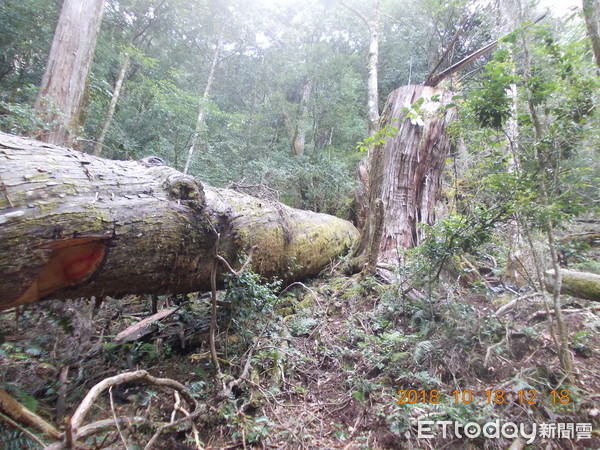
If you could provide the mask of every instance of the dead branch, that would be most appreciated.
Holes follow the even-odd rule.
[[[55,439],[59,439],[61,433],[53,426],[18,402],[4,390],[0,389],[0,411],[17,423],[22,423],[32,427]]]
[[[514,299],[505,305],[501,307],[495,312],[491,315],[494,317],[498,317],[502,315],[508,311],[508,310],[513,308],[517,303],[523,300],[525,300],[533,298],[538,297],[538,296],[543,297],[543,295],[539,293],[534,293],[526,295],[525,295]]]
[[[73,414],[69,428],[73,438],[73,444],[80,437],[79,430],[86,416],[101,393],[113,386],[125,383],[139,383],[143,382],[159,386],[169,387],[179,392],[186,401],[196,410],[198,405],[196,401],[187,390],[184,385],[174,380],[165,378],[157,378],[151,375],[146,370],[140,370],[133,372],[127,372],[105,379],[98,383],[91,389]]]
[[[41,439],[36,435],[9,417],[2,413],[0,413],[0,418],[29,437],[32,440],[40,444],[43,448],[45,445]]]
[[[496,40],[488,44],[472,53],[443,71],[436,76],[429,76],[424,84],[427,86],[437,86],[440,82],[454,74],[462,68],[478,58],[494,49],[501,40]],[[532,22],[536,24],[545,18],[547,11]]]
[[[102,420],[97,421],[81,427],[78,431],[78,439],[84,439],[97,433],[116,428],[117,424],[121,426],[134,426],[143,425],[157,428],[169,424],[166,422],[155,422],[144,417],[134,416],[130,417],[120,417]]]
[[[562,313],[565,314],[590,313],[593,311],[600,310],[600,305],[597,305],[589,308],[573,309],[562,309]],[[538,311],[531,315],[531,317],[527,320],[530,322],[534,321],[540,317],[542,317],[555,314],[555,310],[553,309],[548,311],[544,310]]]
[[[158,429],[144,448],[144,450],[149,450],[153,448],[155,442],[163,431],[167,429],[176,427],[190,420],[192,420],[199,416],[205,412],[205,408],[201,407],[203,408],[199,408],[192,413],[180,419],[170,423],[161,426]]]
[[[506,332],[505,335],[502,339],[502,340],[492,345],[487,348],[486,353],[484,360],[484,367],[489,370],[491,369],[491,364],[492,352],[503,344],[508,343],[508,338],[510,334],[508,327],[508,323],[505,328]]]
[[[119,436],[125,447],[127,449],[129,448],[127,444],[127,442],[122,432],[121,428],[117,419],[116,411],[115,411],[113,398],[112,391],[113,386],[110,386],[109,391],[109,396],[111,411],[113,415],[113,419],[115,423]]]

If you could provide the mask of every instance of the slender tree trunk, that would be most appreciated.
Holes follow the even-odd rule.
[[[45,71],[35,107],[37,112],[51,125],[50,129],[42,134],[40,138],[53,144],[73,146],[80,123],[81,107],[103,13],[104,0],[64,0]]]
[[[380,116],[379,112],[378,81],[379,43],[380,16],[380,0],[375,0],[372,4],[373,10],[372,15],[368,18],[358,10],[342,2],[342,5],[360,18],[366,25],[369,31],[369,49],[367,65],[368,76],[367,87],[367,107],[368,137],[374,137],[377,133],[379,129]],[[362,229],[365,225],[367,220],[370,176],[370,167],[371,149],[369,149],[367,156],[358,165],[356,176],[357,176],[358,186],[354,194],[354,216],[358,227]]]
[[[433,224],[435,220],[434,206],[440,195],[444,168],[450,145],[450,139],[446,129],[456,114],[454,108],[440,111],[441,107],[450,103],[453,93],[428,86],[418,85],[402,86],[391,93],[384,109],[381,122],[382,126],[393,123],[394,119],[403,119],[405,115],[404,109],[406,104],[412,105],[421,98],[426,99],[421,108],[421,124],[414,120],[405,119],[401,122],[397,136],[388,139],[382,146],[376,147],[372,153],[369,186],[369,213],[367,222],[363,228],[359,247],[356,253],[363,253],[374,245],[373,240],[378,238],[379,234],[375,227],[378,213],[376,209],[377,199],[382,199],[384,212],[383,227],[379,246],[380,260],[387,262],[397,262],[400,250],[418,245],[423,237],[423,233],[418,227],[419,223]],[[433,101],[432,96],[439,96],[439,101]]]
[[[210,94],[221,50],[222,49],[225,25],[223,25],[215,48],[205,87],[199,107],[195,130],[185,163],[183,173],[187,175],[191,162],[192,158],[196,148],[200,142],[200,138],[204,125],[207,104]]]
[[[375,136],[379,128],[378,82],[379,39],[380,19],[381,14],[380,9],[380,0],[373,0],[368,6],[372,9],[372,14],[368,17],[360,11],[342,1],[341,5],[353,13],[366,24],[370,37],[368,59],[367,63],[368,79],[367,83],[368,93],[367,103],[368,133],[369,137]]]
[[[94,155],[99,156],[102,151],[106,134],[114,116],[124,80],[131,61],[131,55],[127,50],[124,55],[121,67],[117,78],[107,113],[106,117],[102,125],[101,131],[96,141],[93,153]]]
[[[592,42],[592,46],[595,57],[596,63],[600,69],[600,0],[583,0],[583,9],[588,33]]]
[[[105,295],[179,293],[209,290],[215,252],[234,265],[242,254],[252,254],[253,269],[264,276],[292,280],[318,274],[331,260],[345,252],[359,234],[350,223],[332,216],[293,209],[279,203],[246,195],[227,189],[215,189],[166,166],[149,166],[133,161],[113,161],[28,139],[0,133],[0,309],[48,298],[73,298]]]
[[[527,40],[523,36],[522,43],[524,58],[524,84],[527,105],[532,119],[535,142],[533,146],[537,163],[539,167],[539,175],[540,189],[537,195],[541,204],[545,209],[549,210],[549,201],[553,194],[548,183],[548,177],[552,173],[557,173],[561,167],[552,167],[551,164],[560,165],[556,161],[558,155],[554,154],[551,158],[544,154],[541,145],[536,145],[544,139],[543,125],[538,115],[536,107],[532,97],[532,90],[530,85],[531,77],[531,64]],[[562,275],[560,268],[554,234],[553,224],[548,216],[544,216],[542,220],[547,239],[552,265],[555,272],[554,283],[552,291],[552,297],[558,332],[557,342],[557,352],[561,366],[569,376],[573,370],[573,362],[569,347],[569,341],[568,330],[562,312],[561,299],[560,295],[562,283]],[[544,280],[541,274],[542,269],[540,264],[536,269],[540,286],[540,292],[544,293]],[[520,0],[516,0],[522,17],[523,10]],[[549,165],[549,160],[553,161]]]
[[[379,49],[380,8],[380,4],[379,0],[375,0],[373,15],[368,22],[370,37],[369,52],[367,70],[368,68],[368,115],[369,137],[375,136],[379,128],[379,113],[378,90],[378,71]]]

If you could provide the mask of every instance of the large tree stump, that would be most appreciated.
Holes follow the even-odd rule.
[[[419,223],[433,224],[435,220],[435,205],[440,196],[445,163],[450,150],[450,138],[446,129],[455,116],[455,108],[447,107],[451,102],[453,94],[434,87],[421,85],[408,85],[397,89],[391,93],[381,116],[380,127],[393,126],[398,128],[398,132],[373,150],[370,164],[369,197],[370,208],[367,223],[363,229],[359,251],[372,247],[371,241],[377,233],[374,226],[376,214],[375,205],[378,198],[382,200],[385,213],[383,221],[383,230],[379,247],[379,259],[388,262],[397,262],[399,250],[413,247],[419,244],[423,237],[423,232],[418,228]],[[421,104],[414,105],[422,98]]]
[[[209,289],[217,239],[220,234],[218,254],[235,264],[242,254],[252,252],[254,270],[266,277],[294,280],[317,274],[333,259],[344,253],[359,234],[352,224],[332,216],[293,209],[284,205],[224,189],[213,188],[164,165],[154,166],[133,161],[112,161],[33,140],[0,133],[0,309],[48,298],[60,299],[92,296],[152,293],[184,293]]]

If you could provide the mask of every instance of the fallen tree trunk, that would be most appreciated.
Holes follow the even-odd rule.
[[[111,161],[33,140],[0,133],[0,309],[49,298],[58,299],[110,295],[153,293],[181,293],[207,290],[216,253],[235,264],[242,254],[252,252],[254,270],[266,277],[276,277],[289,281],[317,274],[333,259],[345,252],[359,234],[350,222],[327,215],[293,209],[281,204],[246,195],[231,190],[213,188],[164,165],[152,165],[153,161]]]
[[[590,273],[561,269],[561,276],[562,280],[561,287],[561,293],[570,295],[578,298],[596,301],[600,301],[600,275]],[[545,279],[546,289],[552,293],[554,286],[554,270],[547,270]]]

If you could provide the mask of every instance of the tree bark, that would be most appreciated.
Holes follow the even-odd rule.
[[[379,34],[381,13],[380,6],[380,0],[373,0],[366,8],[372,8],[372,14],[368,17],[360,11],[342,1],[341,5],[353,13],[366,24],[369,34],[369,49],[367,65],[368,78],[367,85],[367,105],[368,131],[369,137],[373,137],[377,132],[379,128],[379,113],[378,90],[378,72],[379,50]]]
[[[368,26],[370,35],[370,40],[368,62],[367,68],[368,72],[368,115],[369,137],[375,136],[379,128],[379,118],[378,85],[379,39],[380,17],[380,4],[379,0],[375,0],[373,15],[368,22]]]
[[[600,68],[600,0],[583,0],[583,9],[588,33],[592,42],[592,46],[597,66]]]
[[[342,6],[352,12],[364,22],[369,31],[369,49],[367,65],[368,78],[367,85],[367,105],[368,137],[374,137],[379,130],[379,123],[380,119],[379,108],[378,76],[379,56],[379,36],[381,17],[380,0],[374,0],[371,6],[373,9],[372,14],[369,19],[360,11],[348,5],[342,1]],[[371,150],[369,149],[368,155],[359,164],[357,170],[357,178],[358,186],[354,194],[354,216],[357,226],[362,230],[367,222],[368,207],[367,209],[370,165],[369,161],[371,157]]]
[[[35,107],[37,111],[51,127],[39,137],[44,141],[59,145],[73,146],[80,120],[81,106],[91,65],[97,37],[103,14],[104,0],[64,0],[44,74]]]
[[[209,290],[216,241],[221,241],[217,253],[232,263],[237,263],[240,255],[252,253],[253,270],[266,277],[277,277],[288,281],[318,274],[330,261],[345,252],[359,234],[350,222],[327,215],[293,209],[281,204],[238,193],[232,190],[212,188],[167,166],[150,166],[134,161],[112,161],[28,139],[0,133],[0,309],[45,299],[150,293],[180,293]]]
[[[398,250],[413,247],[419,244],[424,234],[418,227],[419,223],[433,224],[435,220],[434,207],[441,191],[443,172],[450,145],[450,139],[446,129],[455,116],[455,108],[440,110],[451,102],[452,93],[428,86],[418,85],[409,85],[400,88],[392,92],[382,114],[381,127],[388,125],[397,125],[400,119],[399,131],[395,136],[388,139],[385,144],[374,149],[372,153],[369,192],[369,201],[370,207],[368,219],[362,232],[359,251],[372,247],[375,234],[376,203],[379,198],[383,201],[384,216],[383,223],[383,232],[379,246],[380,260],[387,262],[394,262],[398,260]],[[413,104],[423,97],[425,102],[419,107],[419,118],[406,118],[405,107]],[[433,96],[438,96],[438,101],[432,100]]]
[[[286,116],[286,126],[287,126],[290,139],[291,155],[296,157],[304,155],[306,138],[306,133],[308,125],[309,111],[309,103],[312,92],[313,84],[312,80],[308,80],[302,87],[300,102],[298,109],[298,117],[295,128],[291,126],[291,120]]]

